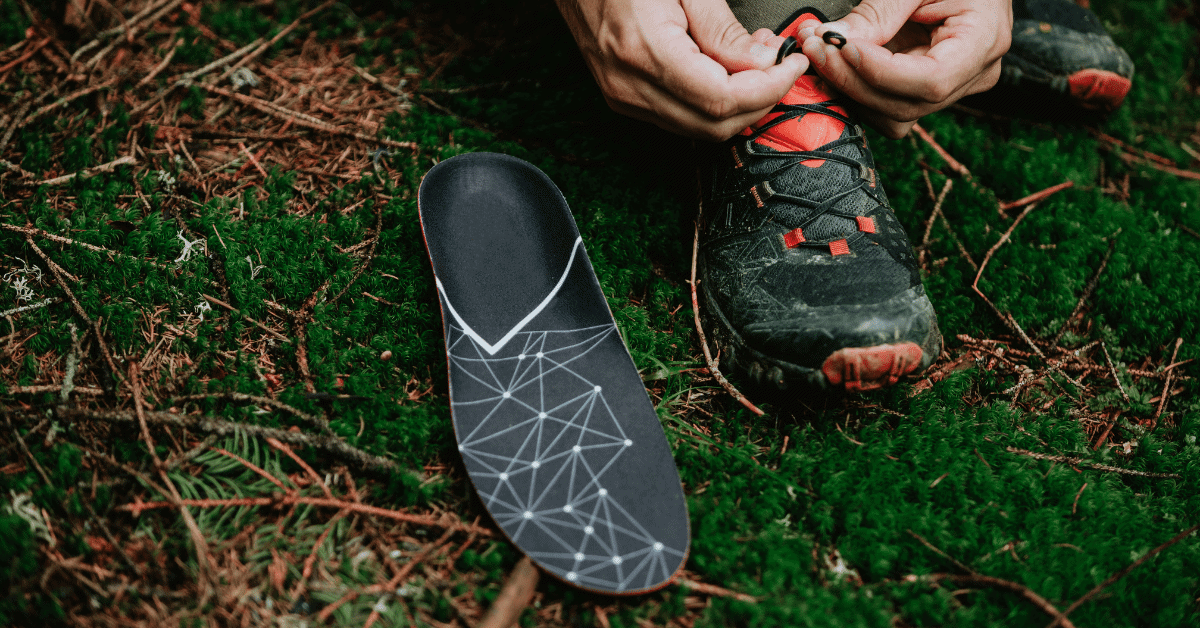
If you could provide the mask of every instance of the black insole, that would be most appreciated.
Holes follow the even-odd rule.
[[[667,585],[686,560],[689,535],[686,507],[680,481],[659,420],[614,322],[564,197],[544,173],[523,160],[494,153],[471,153],[448,159],[427,172],[417,197],[422,226],[437,282],[447,345],[453,422],[464,464],[481,499],[503,532],[541,567],[561,579],[582,588],[603,593],[636,594]]]

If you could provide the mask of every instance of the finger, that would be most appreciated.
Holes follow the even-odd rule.
[[[775,63],[777,50],[771,49],[751,36],[735,17],[725,0],[682,0],[681,5],[686,16],[688,33],[702,52],[710,57],[730,72],[736,72],[753,69],[766,69]]]
[[[750,35],[757,42],[764,45],[767,45],[768,40],[775,36],[774,32],[766,28],[761,28]]]
[[[892,38],[921,4],[923,0],[863,0],[851,12],[841,19],[816,28],[816,35],[822,35],[830,30],[850,38],[864,39],[881,46]]]
[[[916,121],[898,121],[890,118],[878,111],[860,105],[854,108],[854,113],[856,117],[878,131],[887,138],[895,140],[902,139],[910,132]]]
[[[965,37],[951,37],[937,42],[927,49],[915,49],[896,54],[883,47],[861,42],[850,41],[841,50],[829,55],[829,65],[833,65],[836,57],[868,84],[882,91],[901,96],[933,103],[944,101],[959,88],[972,80],[994,60],[987,58],[988,45],[982,45],[979,39],[972,41]]]
[[[687,33],[678,32],[673,35],[666,34],[661,45],[652,51],[655,56],[654,67],[661,68],[662,76],[646,76],[647,82],[657,82],[669,93],[715,121],[721,120],[772,106],[782,98],[808,66],[808,59],[802,55],[791,55],[778,65],[771,65],[764,70],[752,69],[729,74],[723,66],[699,50]]]
[[[930,111],[928,102],[883,91],[868,83],[843,57],[844,51],[823,42],[820,37],[812,37],[805,41],[803,48],[806,56],[811,59],[814,67],[818,73],[838,90],[853,100],[871,109],[887,113],[891,118],[901,120],[914,120]]]
[[[816,28],[822,25],[821,21],[813,19],[809,19],[801,22],[797,27],[797,32],[795,36],[801,42],[810,37],[814,36]]]
[[[609,99],[609,106],[618,113],[654,124],[670,132],[694,139],[717,142],[726,140],[758,121],[770,111],[774,104],[737,114],[722,120],[716,120],[653,83],[638,81],[636,88],[631,85],[627,86],[637,91],[637,95],[625,94],[623,101]]]

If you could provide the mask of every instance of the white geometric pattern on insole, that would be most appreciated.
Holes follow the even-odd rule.
[[[626,435],[604,397],[604,391],[570,366],[617,331],[612,323],[573,330],[519,332],[505,356],[486,356],[475,335],[451,324],[448,350],[452,363],[484,390],[482,398],[453,400],[452,405],[457,423],[474,428],[462,435],[459,447],[481,497],[501,527],[518,543],[528,526],[534,526],[557,544],[561,551],[529,552],[530,557],[568,581],[616,591],[651,587],[668,579],[684,555],[683,549],[668,547],[656,539],[618,503],[603,485],[602,477],[634,443]],[[567,498],[561,503],[546,503],[546,497],[565,488]],[[548,403],[546,392],[549,379],[556,392],[571,391]],[[488,424],[501,420],[510,421],[515,411],[521,414],[516,423],[502,427]],[[511,433],[525,433],[513,451]],[[498,441],[510,443],[507,451]],[[676,558],[668,565],[667,554]]]

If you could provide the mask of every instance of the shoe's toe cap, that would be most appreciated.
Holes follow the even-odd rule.
[[[760,320],[743,328],[743,337],[747,345],[768,357],[820,373],[825,383],[845,387],[850,390],[864,390],[895,382],[901,376],[927,367],[941,351],[941,339],[932,305],[921,286],[915,286],[880,303],[807,308],[802,312],[783,310],[759,313]]]

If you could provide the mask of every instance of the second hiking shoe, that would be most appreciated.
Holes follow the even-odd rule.
[[[922,285],[912,248],[886,197],[863,132],[817,76],[804,75],[765,118],[717,148],[703,180],[704,208],[699,267],[705,314],[721,353],[721,362],[759,382],[783,389],[798,383],[856,391],[877,389],[927,367],[942,350],[935,313]],[[818,12],[805,10],[778,32],[791,36],[800,22],[810,19],[825,21]]]
[[[1115,44],[1095,14],[1069,0],[1017,0],[1013,3],[1014,23],[1011,48],[1002,60],[1002,82],[1019,87],[1047,88],[1064,96],[1083,108],[1105,111],[1114,109],[1122,103],[1131,86],[1134,67],[1129,55]]]

